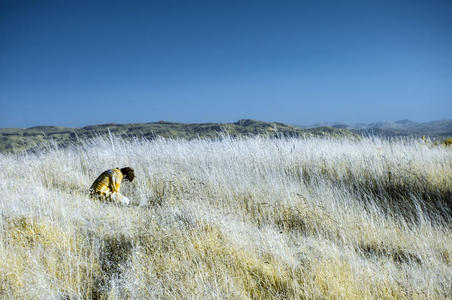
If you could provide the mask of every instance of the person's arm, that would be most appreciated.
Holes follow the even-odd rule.
[[[112,175],[111,186],[112,193],[111,198],[114,202],[120,203],[119,202],[124,205],[128,205],[130,202],[130,200],[126,197],[122,195],[119,191],[120,189],[121,179],[119,178],[118,177],[116,173],[115,173]]]
[[[117,174],[113,172],[111,179],[111,189],[112,193],[119,193],[121,182],[121,180],[122,179],[118,178]]]

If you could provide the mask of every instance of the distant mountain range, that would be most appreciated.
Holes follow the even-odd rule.
[[[53,142],[61,146],[66,146],[92,137],[110,134],[126,138],[139,137],[153,139],[157,137],[190,139],[198,137],[207,138],[219,137],[224,134],[231,136],[247,136],[260,135],[272,137],[285,136],[317,136],[340,137],[357,137],[363,135],[375,135],[387,137],[408,136],[428,136],[433,138],[452,137],[452,120],[436,121],[424,123],[417,123],[407,120],[402,120],[394,122],[383,122],[367,124],[327,123],[319,123],[309,126],[295,125],[289,125],[277,122],[265,122],[248,119],[244,119],[233,123],[197,123],[193,124],[177,123],[163,121],[147,123],[121,124],[109,124],[95,125],[78,128],[72,128],[53,126],[40,126],[23,129],[19,128],[0,128],[0,153],[26,151],[39,148]]]
[[[140,137],[151,139],[158,137],[173,138],[183,138],[190,139],[198,137],[207,138],[211,138],[218,137],[224,134],[231,136],[247,136],[260,135],[272,137],[283,136],[325,136],[338,137],[342,136],[353,137],[358,136],[350,130],[330,127],[310,128],[301,128],[276,122],[265,122],[248,119],[244,119],[233,123],[201,123],[193,124],[177,123],[162,121],[150,123],[120,124],[109,124],[95,125],[78,128],[71,128],[52,126],[40,126],[23,129],[19,128],[6,128],[0,129],[0,152],[10,152],[25,151],[42,147],[52,141],[59,145],[64,146],[97,136],[111,134],[125,138]]]
[[[448,120],[436,121],[420,123],[414,122],[406,119],[393,122],[361,123],[354,123],[356,124],[338,122],[334,123],[318,123],[308,126],[297,126],[301,128],[308,128],[327,127],[345,129],[350,130],[360,135],[374,135],[387,137],[408,136],[419,136],[440,137],[448,137],[452,136],[452,119]]]

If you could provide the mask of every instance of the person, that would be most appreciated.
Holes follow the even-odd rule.
[[[123,168],[116,168],[107,170],[102,173],[93,183],[90,188],[90,195],[91,199],[95,199],[104,201],[108,201],[117,203],[121,203],[124,205],[129,205],[130,201],[129,199],[120,193],[120,186],[123,179],[127,180],[131,182],[133,181],[135,177],[134,170],[128,166]]]

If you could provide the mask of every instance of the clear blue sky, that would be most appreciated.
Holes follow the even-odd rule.
[[[149,122],[161,120],[180,122],[231,122],[243,118],[301,124],[325,121],[367,122],[404,119],[424,121],[452,118],[452,0],[396,1],[170,1],[36,1],[0,0],[0,127],[28,127],[36,125],[79,126],[112,122],[122,123]]]

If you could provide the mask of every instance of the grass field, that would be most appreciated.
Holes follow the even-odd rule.
[[[165,299],[210,298],[250,299],[291,298],[336,298],[353,299],[376,298],[425,299],[452,298],[452,150],[446,147],[429,145],[420,140],[386,140],[371,138],[356,140],[319,138],[291,139],[248,138],[211,140],[169,140],[165,139],[128,141],[112,137],[92,139],[82,145],[65,148],[49,147],[37,153],[0,155],[0,298],[87,299],[161,298]],[[133,201],[130,207],[92,201],[87,197],[87,190],[94,179],[107,168],[133,166],[137,177],[133,183],[124,182],[121,191]]]

